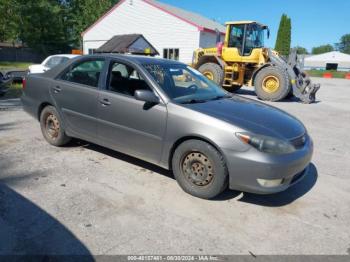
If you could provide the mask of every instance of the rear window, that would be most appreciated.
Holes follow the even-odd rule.
[[[69,60],[69,58],[65,57],[53,57],[49,59],[45,64],[45,66],[51,69],[56,66],[65,62]]]
[[[61,79],[67,81],[92,87],[97,87],[99,82],[100,76],[105,62],[102,60],[88,60],[90,61],[85,61],[78,64],[62,75]]]

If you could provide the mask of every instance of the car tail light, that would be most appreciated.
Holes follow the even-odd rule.
[[[26,80],[24,77],[22,80],[22,89],[24,90],[26,87]]]

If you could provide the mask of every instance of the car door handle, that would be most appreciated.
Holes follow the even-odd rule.
[[[56,93],[56,94],[61,92],[62,89],[58,86],[54,87],[54,93]]]
[[[107,98],[103,98],[105,99],[100,100],[100,102],[103,106],[107,106],[111,105],[111,103]]]

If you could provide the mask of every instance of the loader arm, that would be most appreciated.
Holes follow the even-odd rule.
[[[278,66],[283,69],[287,71],[290,81],[292,87],[293,95],[301,100],[302,102],[307,104],[315,102],[316,98],[316,93],[320,88],[320,84],[313,84],[310,79],[305,72],[301,71],[299,63],[298,64],[296,49],[292,49],[292,50],[287,62],[273,52],[269,48],[268,54],[270,61],[273,65]]]

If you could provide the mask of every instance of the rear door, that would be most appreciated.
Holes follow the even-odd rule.
[[[97,136],[97,109],[99,92],[98,89],[105,63],[104,59],[97,58],[95,59],[85,59],[74,64],[59,77],[51,88],[51,94],[55,101],[56,105],[63,117],[67,134],[87,140],[95,140]]]
[[[109,76],[106,82],[106,89],[100,91],[98,109],[99,124],[98,125],[98,137],[105,145],[114,149],[140,158],[155,163],[159,163],[160,159],[167,118],[167,111],[166,106],[162,103],[155,105],[148,105],[144,102],[134,99],[134,92],[139,89],[147,89],[153,91],[150,86],[142,77],[140,73],[132,65],[117,61],[112,61],[110,65]]]

